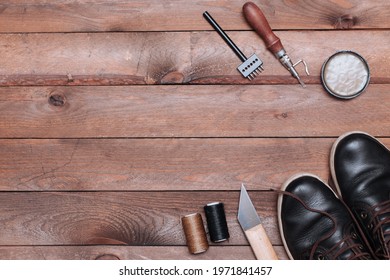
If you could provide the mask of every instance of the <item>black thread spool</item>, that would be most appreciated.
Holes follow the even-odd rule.
[[[222,242],[226,240],[230,237],[227,224],[224,208],[224,204],[220,202],[214,202],[206,205],[204,208],[205,213],[211,241],[216,243],[218,242]]]

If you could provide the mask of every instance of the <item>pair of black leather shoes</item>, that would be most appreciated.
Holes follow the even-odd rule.
[[[279,227],[284,245],[288,255],[292,259],[390,259],[390,151],[374,137],[362,132],[351,132],[338,138],[332,148],[330,158],[331,175],[337,192],[319,178],[310,174],[298,174],[289,179],[283,186],[278,201],[278,211]]]

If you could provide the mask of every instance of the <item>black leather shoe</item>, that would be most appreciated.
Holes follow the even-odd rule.
[[[283,243],[288,255],[292,259],[328,259],[370,259],[371,257],[362,240],[350,213],[346,206],[338,199],[332,189],[317,177],[309,174],[299,174],[289,179],[282,187],[282,192],[279,196],[278,201],[278,213],[279,227]]]
[[[332,177],[337,191],[348,206],[358,221],[375,254],[376,258],[383,259],[390,259],[390,151],[381,143],[373,137],[362,132],[352,132],[341,136],[334,144],[331,151],[330,161]]]

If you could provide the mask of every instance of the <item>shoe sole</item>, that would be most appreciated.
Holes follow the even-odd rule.
[[[285,249],[287,254],[291,260],[295,260],[294,259],[287,245],[287,243],[285,239],[283,227],[281,217],[281,208],[283,200],[283,194],[279,194],[277,204],[277,208],[278,224],[281,238]],[[289,178],[281,187],[281,191],[286,191],[287,186],[293,181],[299,178],[304,177],[312,177],[318,180],[324,184],[325,186],[329,188],[336,197],[336,198],[340,198],[338,196],[332,188],[320,178],[310,173],[297,173]]]
[[[371,135],[365,132],[359,131],[352,131],[344,134],[337,138],[337,139],[332,146],[330,156],[330,170],[333,183],[336,189],[337,193],[340,198],[342,198],[342,195],[340,187],[337,178],[336,179],[335,166],[334,159],[336,150],[340,142],[347,137],[353,134],[362,134],[368,136],[376,141],[382,146],[390,152],[389,148],[388,148],[382,143],[377,139]]]

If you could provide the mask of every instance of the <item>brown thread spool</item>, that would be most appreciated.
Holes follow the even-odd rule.
[[[188,248],[191,254],[199,254],[205,252],[209,247],[203,221],[201,214],[197,213],[193,213],[182,217],[182,224],[186,239]]]

